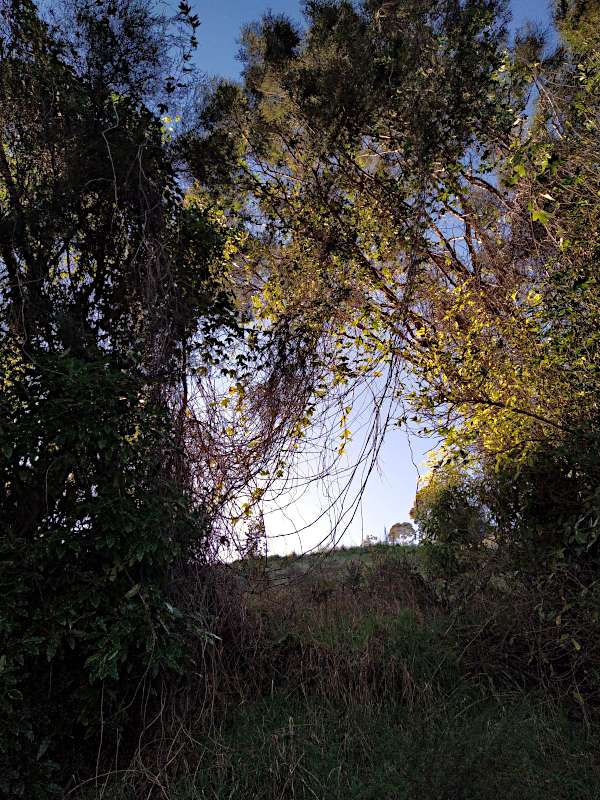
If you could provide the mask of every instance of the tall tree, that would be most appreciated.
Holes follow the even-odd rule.
[[[200,103],[197,131],[189,136],[189,162],[206,191],[219,198],[231,221],[247,227],[246,266],[256,319],[268,329],[282,324],[313,345],[313,356],[332,385],[400,364],[405,368],[384,386],[403,398],[424,431],[443,438],[442,461],[470,461],[494,468],[535,457],[538,450],[576,441],[582,453],[595,435],[597,357],[592,320],[598,309],[592,266],[595,250],[597,114],[594,90],[597,80],[596,3],[562,4],[556,13],[564,44],[546,57],[543,37],[533,30],[518,35],[513,51],[506,49],[503,5],[487,2],[306,2],[306,30],[300,30],[285,18],[269,15],[243,31],[241,55],[244,63],[243,84],[220,83]],[[217,170],[200,166],[218,162]]]
[[[180,101],[186,72],[175,72],[176,57],[188,63],[198,21],[184,3],[170,27],[143,2],[68,2],[61,17],[41,13],[30,0],[7,0],[0,5],[0,353],[2,384],[0,404],[0,572],[1,792],[8,796],[45,797],[86,764],[101,732],[110,749],[140,705],[146,677],[183,668],[186,638],[196,625],[175,608],[171,587],[178,565],[205,555],[210,543],[209,520],[185,464],[180,419],[185,411],[185,372],[190,344],[203,325],[217,326],[229,314],[223,279],[228,233],[209,210],[184,194],[170,123]]]

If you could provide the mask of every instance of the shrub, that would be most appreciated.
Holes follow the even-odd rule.
[[[161,407],[144,402],[139,378],[116,361],[98,357],[95,361],[42,354],[5,379],[1,418],[10,423],[0,428],[1,480],[6,492],[0,506],[0,556],[2,564],[0,591],[0,700],[2,759],[0,785],[7,796],[44,797],[52,791],[52,782],[64,786],[65,774],[88,768],[102,738],[108,752],[119,738],[123,755],[127,753],[126,725],[140,705],[131,702],[160,670],[181,670],[185,663],[186,620],[168,601],[168,577],[190,536],[197,533],[203,521],[188,501],[163,475],[159,456],[168,440],[169,426]]]

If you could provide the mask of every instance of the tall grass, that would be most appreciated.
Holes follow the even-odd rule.
[[[186,684],[166,693],[162,711],[145,727],[136,758],[128,770],[87,785],[84,796],[114,800],[160,797],[176,800],[289,799],[392,800],[543,800],[596,800],[600,795],[597,725],[533,686],[529,691],[488,675],[483,667],[482,636],[477,640],[476,657],[466,648],[462,633],[475,631],[478,610],[474,605],[469,619],[456,620],[434,597],[410,559],[392,550],[307,572],[288,583],[258,581],[256,590],[234,576],[219,583],[214,645],[203,649],[196,674],[188,674]]]

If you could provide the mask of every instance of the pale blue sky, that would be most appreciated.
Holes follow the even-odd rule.
[[[240,28],[244,24],[258,19],[265,11],[270,10],[276,13],[285,13],[298,20],[302,19],[300,0],[191,0],[191,4],[201,21],[197,62],[201,69],[211,75],[221,75],[231,77],[238,77],[240,65],[236,58],[239,47],[238,42]],[[514,0],[510,4],[513,21],[512,25],[513,29],[520,27],[527,20],[548,24],[550,0]]]
[[[340,541],[348,545],[359,543],[363,535],[373,534],[381,538],[384,530],[396,522],[408,520],[414,499],[418,476],[417,464],[423,473],[424,454],[435,443],[415,439],[409,440],[405,431],[392,427],[381,451],[377,469],[373,471],[354,519],[350,522],[351,510],[339,525],[336,539],[347,528]],[[234,78],[239,75],[240,63],[237,59],[239,32],[242,25],[257,19],[267,10],[277,13],[283,12],[296,19],[301,20],[300,0],[210,0],[192,0],[191,4],[201,20],[196,61],[200,69],[210,76],[219,75]],[[270,505],[271,513],[266,516],[267,531],[272,537],[269,546],[269,552],[297,552],[317,546],[328,537],[332,526],[332,514],[327,512],[328,495],[336,491],[334,486],[320,481],[283,512]],[[514,0],[510,3],[513,31],[529,20],[549,27],[550,13],[550,0]],[[359,442],[355,442],[351,455],[355,454]],[[338,507],[334,519],[343,510]]]

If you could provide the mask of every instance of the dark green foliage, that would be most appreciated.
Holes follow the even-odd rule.
[[[516,566],[528,563],[534,572],[536,557],[540,566],[546,558],[559,557],[568,564],[579,563],[582,568],[587,564],[595,563],[598,557],[598,536],[597,523],[599,510],[600,463],[595,435],[588,431],[552,447],[542,448],[531,453],[525,462],[513,469],[508,465],[497,471],[489,470],[481,481],[480,502],[486,504],[495,522],[495,534],[498,541],[510,550]]]
[[[480,488],[476,479],[464,474],[449,472],[449,475],[437,474],[428,486],[418,492],[413,511],[415,521],[425,538],[455,546],[476,547],[482,543],[489,531],[489,525],[479,497]]]
[[[105,742],[113,747],[119,730],[122,737],[130,714],[126,709],[161,670],[181,670],[186,663],[186,628],[181,613],[168,602],[166,591],[170,573],[190,535],[197,535],[203,524],[185,497],[164,476],[155,455],[163,451],[170,424],[162,411],[143,402],[140,380],[126,363],[107,358],[83,361],[71,356],[46,354],[7,379],[2,399],[1,472],[5,494],[0,509],[1,540],[0,621],[3,742],[2,790],[13,795],[44,797],[47,770],[54,763],[59,777],[65,764],[73,771],[90,768],[86,760],[98,745],[98,719],[103,718]]]
[[[501,4],[470,2],[462,5],[450,2],[389,4],[379,2],[353,3],[317,1],[304,4],[308,28],[303,42],[285,20],[268,17],[245,33],[242,52],[249,65],[245,77],[248,87],[258,89],[266,76],[272,75],[282,82],[306,120],[326,134],[329,144],[339,147],[343,139],[348,145],[360,133],[381,134],[388,131],[401,139],[400,129],[404,127],[403,155],[413,159],[425,173],[435,150],[437,158],[445,148],[443,159],[456,147],[459,154],[474,126],[481,126],[489,113],[497,113],[492,100],[477,90],[486,82],[498,56]]]
[[[184,615],[175,605],[173,584],[183,564],[206,553],[210,525],[184,462],[180,417],[186,413],[184,379],[191,340],[202,325],[218,327],[220,314],[230,314],[221,283],[211,277],[211,267],[221,259],[227,236],[205,207],[183,196],[173,143],[156,111],[174,91],[172,40],[164,37],[164,22],[143,3],[72,3],[63,17],[44,22],[33,3],[5,0],[0,7],[0,543],[0,794],[43,799],[121,758],[130,759],[160,680],[189,666],[192,640],[202,634],[203,608]],[[184,9],[176,22],[197,25]]]
[[[583,447],[581,439],[576,438],[553,448],[539,449],[517,467],[507,464],[501,469],[486,468],[479,476],[455,473],[453,481],[443,480],[443,470],[417,497],[415,518],[426,538],[420,550],[420,563],[425,574],[432,580],[438,597],[447,606],[460,607],[459,626],[465,643],[475,642],[474,670],[482,670],[500,686],[535,686],[576,703],[597,704],[600,675],[597,668],[600,637],[600,595],[598,589],[598,449]],[[466,520],[485,521],[485,537],[472,542]],[[490,617],[482,627],[480,616],[473,625],[466,619],[480,601]],[[486,586],[499,590],[498,595],[483,593]]]
[[[197,128],[186,137],[186,152],[196,177],[223,203],[234,207],[240,221],[264,222],[264,237],[275,254],[283,241],[301,246],[306,257],[316,264],[338,255],[348,266],[358,264],[361,270],[390,236],[397,251],[406,234],[419,236],[423,207],[441,190],[438,176],[455,174],[468,146],[510,129],[511,117],[501,85],[491,78],[500,61],[504,34],[502,2],[378,3],[330,2],[305,2],[306,30],[301,35],[288,20],[270,15],[245,29],[242,36],[243,86],[222,82],[209,89],[198,109]],[[344,288],[328,283],[331,300],[345,299]],[[290,263],[300,272],[304,258],[290,252]],[[365,189],[373,207],[365,208]]]

